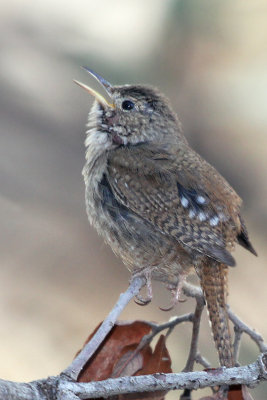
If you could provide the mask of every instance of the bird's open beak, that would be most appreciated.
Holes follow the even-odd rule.
[[[114,102],[112,102],[108,101],[105,97],[93,89],[86,85],[76,80],[73,81],[79,86],[84,89],[93,96],[94,96],[99,103],[105,108],[109,107],[111,108],[115,108]],[[112,100],[112,95],[111,91],[112,85],[99,75],[90,69],[86,67],[81,67],[84,69],[90,74],[103,86],[107,93],[110,97]]]

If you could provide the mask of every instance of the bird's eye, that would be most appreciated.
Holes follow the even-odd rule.
[[[131,110],[133,109],[135,105],[134,102],[133,102],[130,100],[125,100],[121,103],[123,104],[121,105],[123,110]]]

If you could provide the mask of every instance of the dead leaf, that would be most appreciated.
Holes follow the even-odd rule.
[[[161,335],[157,343],[153,353],[150,346],[145,346],[141,351],[143,358],[143,368],[138,371],[135,375],[145,375],[157,373],[172,373],[171,364],[171,360],[166,345],[166,337],[163,335]],[[163,400],[168,391],[154,391],[152,392],[146,392],[133,394],[121,395],[119,396],[119,400],[137,400],[142,399],[159,400]]]
[[[134,350],[128,350],[118,361],[115,365],[113,369],[113,371],[110,377],[111,378],[116,378],[122,376],[131,376],[133,375],[143,367],[143,357],[141,353],[140,352],[136,353],[136,349],[136,345]]]
[[[167,373],[172,372],[170,356],[165,344],[166,340],[165,336],[161,335],[157,343],[153,352],[149,345],[144,346],[140,351],[136,351],[143,336],[151,332],[150,326],[144,321],[135,321],[133,322],[120,322],[116,324],[100,347],[81,373],[78,379],[79,382],[86,382],[102,380],[113,377],[140,375],[159,373]],[[156,392],[149,392],[134,394],[115,396],[113,397],[119,400],[135,400],[144,399],[163,400],[164,396],[167,392],[160,391]],[[99,327],[90,335],[86,342],[87,343]]]
[[[144,367],[135,375],[145,375],[157,373],[168,373],[172,372],[171,365],[171,359],[168,351],[166,345],[166,339],[164,335],[161,335],[155,347],[154,352],[150,354],[147,351],[144,355]]]
[[[129,350],[129,345],[138,345],[144,335],[150,333],[151,329],[147,323],[143,321],[136,321],[132,322],[121,322],[116,324],[111,331],[94,355],[85,366],[78,378],[78,382],[86,382],[102,380],[109,378],[111,376],[114,366],[125,352]],[[88,342],[95,333],[98,328],[90,335],[85,344]]]
[[[254,400],[248,391],[248,390],[247,386],[243,385],[233,385],[232,387],[231,385],[228,394],[228,400]]]

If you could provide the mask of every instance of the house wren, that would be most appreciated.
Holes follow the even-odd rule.
[[[82,83],[74,81],[96,98],[89,115],[86,142],[86,162],[83,172],[86,188],[86,204],[89,221],[125,264],[132,274],[141,273],[177,288],[177,295],[179,295],[183,279],[195,268],[207,303],[215,344],[217,348],[221,365],[228,367],[233,366],[232,347],[226,306],[228,266],[235,266],[235,260],[230,253],[237,242],[256,255],[255,251],[250,243],[244,222],[240,215],[241,199],[223,177],[207,162],[190,147],[182,132],[181,125],[168,100],[155,88],[144,85],[131,85],[113,86],[93,71],[85,67],[87,71],[105,88],[106,96],[100,94]]]

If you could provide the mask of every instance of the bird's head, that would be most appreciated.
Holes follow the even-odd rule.
[[[98,138],[107,150],[118,146],[133,145],[144,143],[152,143],[169,144],[185,140],[182,134],[180,123],[177,116],[172,109],[168,100],[155,88],[145,85],[131,85],[113,86],[103,78],[85,66],[84,69],[94,77],[105,89],[106,95],[104,96],[81,82],[74,81],[80,86],[96,98],[89,115],[87,135],[89,142],[91,142],[90,135],[98,136]]]

